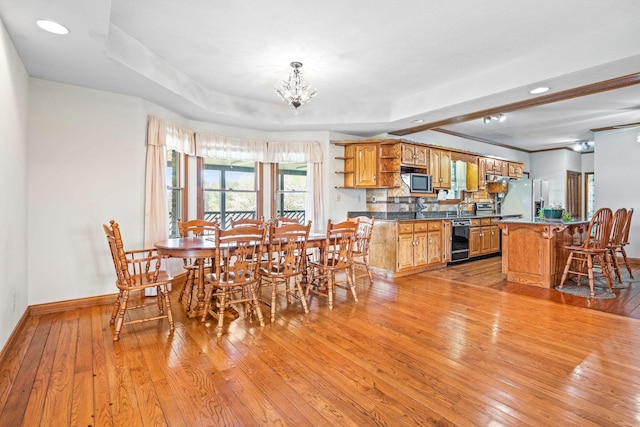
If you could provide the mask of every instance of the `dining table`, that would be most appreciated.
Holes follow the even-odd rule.
[[[198,273],[197,277],[196,302],[187,313],[187,318],[202,318],[204,313],[205,301],[205,274],[204,269],[205,259],[215,259],[216,251],[216,244],[215,237],[211,236],[191,236],[193,237],[173,238],[159,241],[154,244],[159,254],[177,258],[196,258],[202,261],[198,263]],[[315,232],[317,233],[310,233],[307,242],[307,249],[316,248],[322,250],[326,240],[326,233]]]

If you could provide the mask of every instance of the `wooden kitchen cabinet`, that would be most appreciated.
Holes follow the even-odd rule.
[[[452,234],[451,221],[443,220],[442,223],[442,241],[441,248],[442,258],[442,262],[447,263],[451,261],[451,246]]]
[[[446,150],[434,149],[433,148],[429,150],[430,164],[430,168],[429,172],[433,178],[433,189],[451,189],[451,152]]]
[[[425,221],[419,221],[417,222],[406,222],[398,223],[397,270],[399,271],[404,269],[422,266],[428,264],[428,246],[427,225]]]
[[[523,177],[523,164],[519,163],[512,162],[508,162],[508,177],[512,178],[519,179]]]
[[[492,218],[483,218],[481,219],[472,219],[471,222],[469,242],[469,257],[471,258],[496,253],[500,251],[500,232],[499,228],[496,224],[492,224]]]
[[[508,172],[508,162],[502,160],[490,158],[486,158],[486,174],[496,175],[501,176],[507,176]]]
[[[354,185],[357,187],[373,187],[377,186],[379,147],[377,144],[368,144],[366,145],[357,145],[354,147],[354,159],[355,157],[354,168],[355,180]]]
[[[469,257],[471,258],[476,257],[481,255],[481,241],[480,243],[481,235],[481,228],[479,225],[479,220],[473,219],[471,225],[469,235]]]
[[[390,278],[403,276],[446,266],[445,247],[443,233],[450,229],[450,221],[437,220],[391,221],[377,220],[372,235],[369,252],[370,266],[374,274]],[[447,226],[443,226],[443,222],[447,222]]]
[[[401,165],[406,166],[421,168],[428,168],[429,164],[429,149],[425,146],[412,144],[402,143],[401,146]]]
[[[427,264],[431,265],[436,264],[443,262],[442,255],[442,233],[441,231],[442,221],[427,221]]]
[[[486,163],[487,159],[481,156],[478,160],[478,189],[481,190],[485,190],[487,185],[486,176],[487,175],[486,168]]]
[[[400,167],[400,163],[398,157],[398,144],[362,143],[364,144],[348,144],[344,146],[344,156],[335,158],[343,161],[343,170],[335,172],[344,175],[344,188],[392,188],[398,186]]]
[[[489,253],[495,253],[500,252],[501,248],[501,232],[498,225],[492,225],[488,228],[487,233],[489,236]]]

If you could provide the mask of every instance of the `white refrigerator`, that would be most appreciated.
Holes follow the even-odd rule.
[[[548,181],[537,179],[522,179],[518,180],[510,180],[508,183],[508,190],[503,199],[501,206],[501,215],[514,215],[521,214],[523,219],[528,220],[532,220],[536,218],[538,210],[548,205],[549,189],[549,185]]]

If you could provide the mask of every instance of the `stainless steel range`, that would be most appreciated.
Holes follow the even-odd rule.
[[[467,218],[459,218],[451,220],[452,228],[452,236],[451,259],[451,263],[463,261],[469,259],[469,241],[471,220]]]

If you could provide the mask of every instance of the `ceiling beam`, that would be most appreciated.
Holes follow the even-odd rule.
[[[532,98],[461,115],[428,123],[421,124],[417,126],[397,130],[389,132],[390,135],[402,136],[469,121],[493,115],[511,112],[539,106],[598,93],[622,88],[638,84],[640,83],[640,73],[630,74],[612,79],[544,95],[537,96]]]

